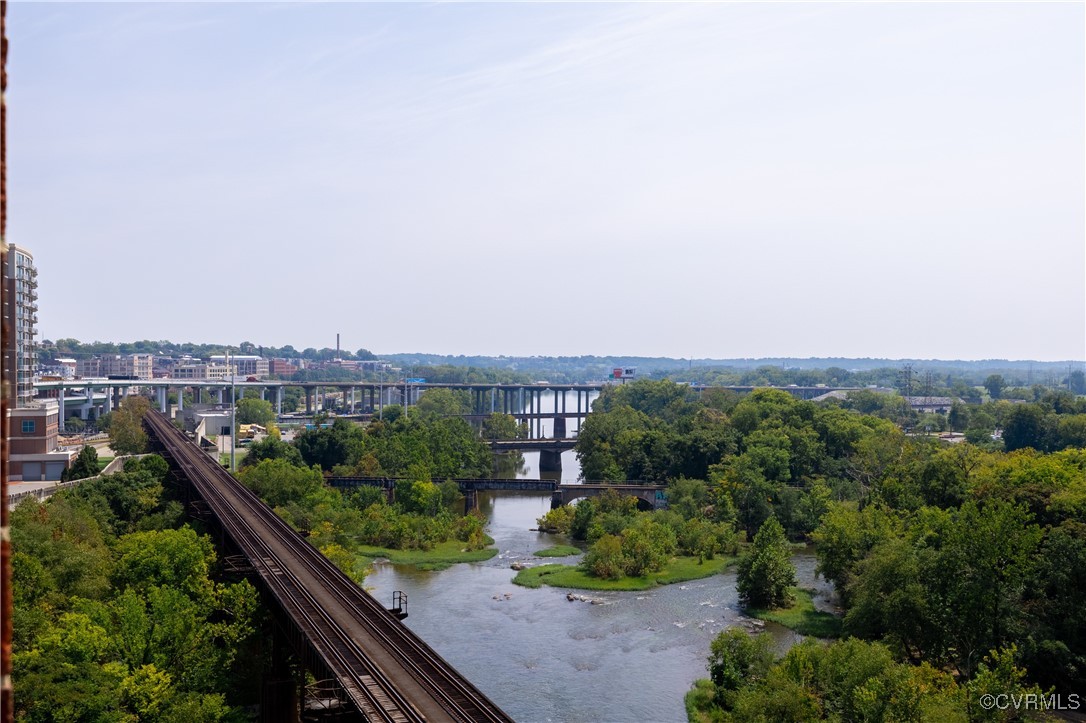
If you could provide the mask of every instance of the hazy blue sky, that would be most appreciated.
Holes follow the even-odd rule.
[[[340,331],[345,348],[471,354],[638,354],[682,357],[823,356],[1074,359],[1086,358],[1086,78],[1083,3],[595,4],[16,4],[9,5],[9,240],[32,250],[40,271],[40,337],[112,340],[160,339],[330,347]]]

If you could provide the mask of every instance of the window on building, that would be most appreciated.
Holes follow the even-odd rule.
[[[35,431],[35,420],[22,420],[22,434],[33,434]]]

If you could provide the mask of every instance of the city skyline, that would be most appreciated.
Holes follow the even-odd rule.
[[[33,252],[39,272],[39,339],[248,339],[268,345],[323,348],[341,331],[347,348],[377,352],[528,356],[603,355],[716,358],[809,357],[1078,360],[1086,357],[1083,7],[1070,4],[536,5],[16,4],[9,12],[9,240]]]

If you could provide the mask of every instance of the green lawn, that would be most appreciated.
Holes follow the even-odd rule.
[[[361,545],[356,548],[357,555],[368,558],[386,558],[395,564],[413,565],[423,570],[443,570],[456,563],[483,561],[491,558],[498,554],[498,549],[489,547],[480,550],[468,551],[464,550],[464,543],[457,540],[437,544],[432,550],[420,550],[416,549],[400,550]],[[489,544],[494,541],[488,538]]]
[[[770,610],[754,608],[744,610],[748,615],[764,620],[776,622],[801,634],[822,638],[835,638],[841,635],[841,618],[830,613],[815,610],[813,603],[813,592],[807,589],[791,588],[795,602],[791,607]]]
[[[648,589],[658,585],[670,584],[708,577],[722,571],[737,560],[733,557],[719,557],[699,564],[697,557],[676,557],[661,571],[638,577],[624,577],[617,580],[607,580],[591,576],[570,565],[550,564],[529,568],[519,572],[512,582],[525,587],[537,588],[544,584],[556,587],[592,590],[636,591]]]
[[[533,555],[540,557],[565,557],[579,554],[583,551],[577,547],[566,545],[558,545],[536,551]]]
[[[100,472],[114,460],[114,457],[98,457],[98,466]]]

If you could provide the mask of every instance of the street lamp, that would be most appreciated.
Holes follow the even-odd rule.
[[[230,360],[230,348],[226,348],[226,371],[230,373],[231,383],[231,431],[230,470],[232,473],[236,472],[236,436],[237,432],[236,419],[236,375],[231,371]]]

